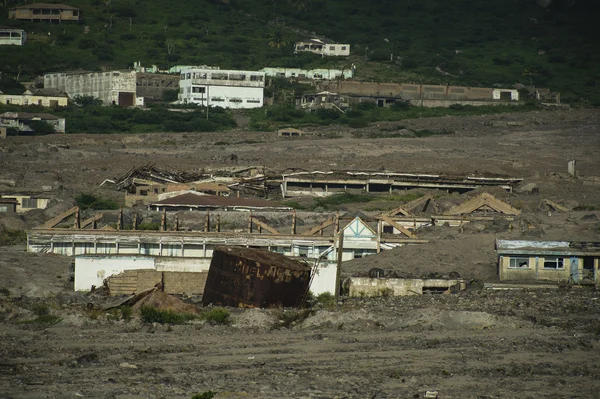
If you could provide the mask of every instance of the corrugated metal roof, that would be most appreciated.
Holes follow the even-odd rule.
[[[534,254],[553,253],[562,253],[566,254],[583,253],[596,253],[600,252],[600,242],[582,241],[546,241],[524,240],[496,240],[496,249],[498,253],[515,253],[519,252],[525,254],[530,253]]]

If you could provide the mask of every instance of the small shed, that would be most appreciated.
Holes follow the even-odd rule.
[[[558,282],[591,283],[597,283],[600,279],[598,274],[600,255],[600,242],[564,241],[503,240],[496,240],[496,249],[498,256],[498,265],[499,277],[501,281],[546,280]]]
[[[278,132],[278,136],[285,137],[299,137],[305,135],[305,132],[301,130],[289,127],[287,128],[279,129]]]

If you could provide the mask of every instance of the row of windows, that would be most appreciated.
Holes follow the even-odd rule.
[[[181,80],[192,79],[202,79],[223,80],[246,81],[244,80],[255,81],[263,81],[265,76],[259,75],[247,75],[239,73],[226,73],[214,72],[209,75],[208,73],[204,72],[189,72],[187,73],[182,73],[180,77]]]
[[[210,100],[211,103],[225,102],[225,99],[224,99],[220,97],[211,97]],[[231,103],[242,103],[245,101],[242,99],[236,98],[233,98],[229,99],[230,104]],[[248,99],[244,102],[249,103],[260,104],[261,102],[260,100],[256,99]],[[206,98],[198,97],[193,97],[192,100],[202,102],[206,101]]]
[[[530,269],[530,257],[511,257],[509,260],[509,268],[514,269]],[[564,258],[558,257],[548,257],[544,259],[543,268],[548,269],[557,270],[564,269]]]

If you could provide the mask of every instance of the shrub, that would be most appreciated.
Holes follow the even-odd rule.
[[[0,246],[6,246],[24,244],[26,243],[27,237],[25,231],[19,230],[10,230],[6,229],[0,233]]]
[[[335,296],[329,292],[323,292],[316,297],[316,302],[321,304],[325,307],[333,307],[336,305]]]
[[[210,391],[204,391],[206,392],[196,394],[192,396],[192,399],[213,399],[216,394],[216,392]]]
[[[89,209],[98,210],[114,210],[119,209],[119,205],[113,200],[102,199],[92,194],[82,193],[75,197],[78,206],[83,210]]]
[[[348,124],[349,127],[354,128],[363,128],[368,127],[368,122],[363,119],[351,119],[349,123]]]
[[[21,324],[36,324],[49,325],[53,325],[59,323],[62,319],[59,317],[55,315],[45,314],[47,315],[42,315],[32,320],[29,320],[21,322]]]
[[[156,322],[162,324],[183,324],[188,321],[197,318],[198,316],[194,314],[188,313],[179,313],[169,310],[162,310],[149,306],[142,306],[140,309],[141,316],[143,321],[148,323],[152,323]]]
[[[120,311],[121,309],[121,315],[122,319],[126,321],[130,321],[132,316],[132,308],[129,306],[123,305],[125,306],[121,306]]]
[[[220,324],[225,325],[230,323],[230,314],[228,310],[223,308],[214,308],[201,314],[201,319],[205,320],[211,324]]]

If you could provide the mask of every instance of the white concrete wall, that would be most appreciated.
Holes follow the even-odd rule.
[[[506,92],[510,92],[511,98],[509,98],[513,101],[518,101],[519,99],[519,94],[518,90],[514,89],[493,89],[492,94],[492,98],[495,100],[500,100],[501,98],[501,93]]]
[[[109,256],[105,257],[75,257],[75,274],[74,291],[89,291],[93,285],[100,287],[105,279],[112,275],[121,273],[126,270],[147,269],[155,269],[154,262],[154,258],[148,257],[118,257]]]
[[[336,263],[327,262],[319,265],[316,272],[312,278],[310,289],[315,296],[325,292],[328,292],[335,295],[336,286],[335,281],[337,265]]]
[[[159,258],[156,258],[155,265],[157,271],[186,272],[199,272],[208,271],[210,267],[211,258],[168,258],[163,257]]]
[[[119,92],[133,93],[135,103],[136,83],[136,71],[111,71],[109,72],[95,72],[71,74],[67,73],[53,73],[44,75],[44,88],[55,88],[66,93],[72,98],[76,96],[91,96],[99,99],[103,101],[104,105],[119,104]]]

